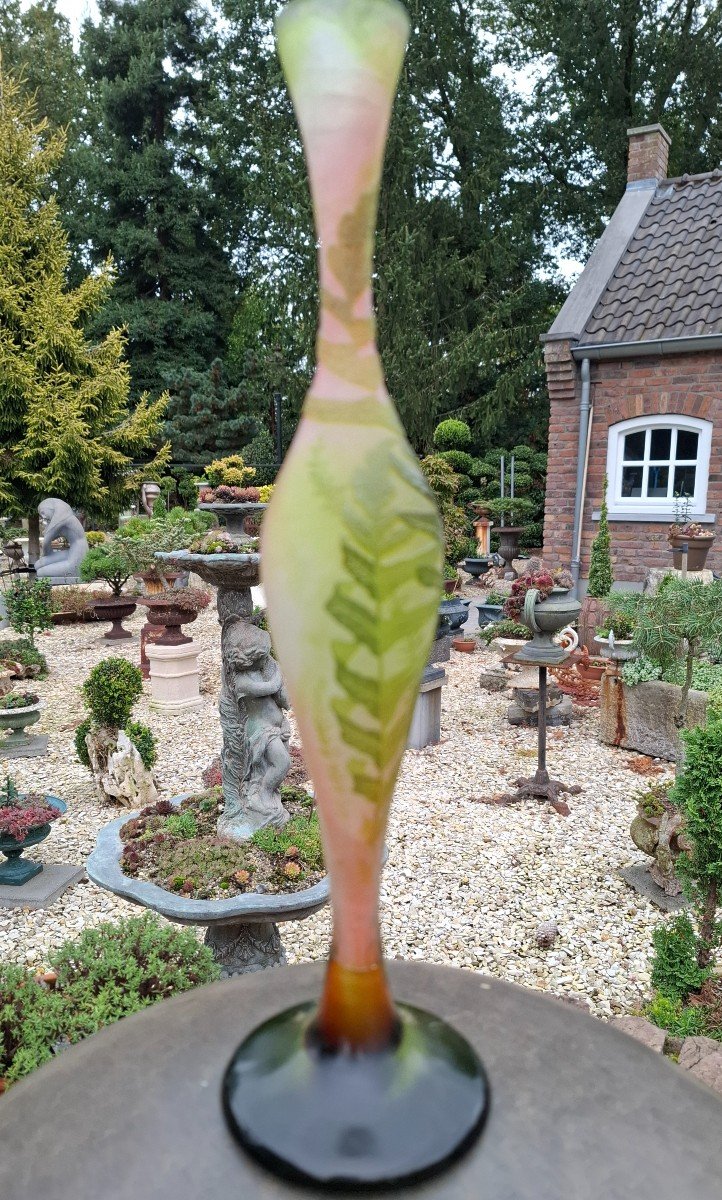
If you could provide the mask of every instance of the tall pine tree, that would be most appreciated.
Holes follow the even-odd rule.
[[[132,465],[158,438],[167,397],[141,398],[132,415],[128,411],[129,376],[122,333],[115,328],[100,341],[90,340],[84,328],[107,300],[112,288],[112,268],[109,262],[73,289],[67,288],[68,243],[49,184],[65,149],[62,131],[48,134],[46,121],[37,122],[32,102],[22,96],[18,83],[0,73],[0,398],[0,507],[4,513],[31,517],[31,532],[37,532],[37,504],[45,497],[56,496],[98,518],[114,519],[127,502],[129,489],[138,477]],[[167,448],[157,458],[152,470],[159,470],[167,458]]]
[[[222,360],[216,358],[207,372],[185,371],[170,381],[170,400],[167,413],[166,435],[171,441],[173,463],[201,467],[216,458],[241,452],[243,448],[258,431],[258,422],[250,415],[248,399],[242,386],[230,386],[224,376]]]
[[[222,194],[212,163],[213,128],[209,113],[213,103],[217,37],[208,12],[197,3],[180,0],[99,0],[97,25],[87,21],[83,28],[81,54],[88,97],[85,136],[74,157],[74,172],[79,181],[74,209],[69,218],[73,239],[95,266],[112,253],[117,269],[117,283],[95,329],[101,332],[120,324],[127,326],[133,393],[163,386],[166,376],[185,368],[202,371],[223,350],[237,301],[238,279],[231,263]]]

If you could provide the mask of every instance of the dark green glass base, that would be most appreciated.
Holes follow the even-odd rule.
[[[401,1036],[398,1045],[380,1053],[323,1052],[306,1036],[317,1007],[309,1003],[290,1009],[260,1026],[242,1043],[228,1067],[223,1085],[223,1106],[230,1128],[249,1154],[275,1173],[295,1182],[353,1191],[410,1184],[436,1173],[462,1154],[480,1133],[489,1110],[489,1090],[485,1073],[473,1049],[453,1028],[427,1012],[400,1004]]]

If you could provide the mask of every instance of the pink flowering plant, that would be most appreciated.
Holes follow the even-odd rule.
[[[58,809],[46,803],[43,796],[33,793],[25,795],[18,792],[13,780],[9,776],[0,792],[0,838],[11,838],[21,843],[31,832],[55,820],[61,815]]]
[[[202,489],[199,494],[199,502],[204,503],[260,503],[260,488],[251,486],[243,487],[222,484],[214,488]]]

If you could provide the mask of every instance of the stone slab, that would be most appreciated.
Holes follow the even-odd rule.
[[[677,685],[659,681],[647,681],[628,688],[618,675],[605,674],[600,682],[599,711],[599,733],[601,740],[606,743],[669,761],[676,761],[683,749],[675,719],[679,707],[681,688]],[[687,729],[705,722],[707,693],[692,689],[689,693],[686,721]]]
[[[638,1041],[652,1051],[659,1054],[663,1053],[666,1040],[666,1032],[662,1029],[643,1017],[628,1015],[624,1015],[615,1018],[613,1022],[614,1028],[624,1033]]]
[[[443,1173],[416,1186],[382,1193],[410,1200],[636,1200],[719,1200],[722,1171],[721,1107],[719,1099],[692,1076],[605,1023],[535,992],[469,971],[394,960],[387,965],[394,997],[447,1019],[473,1045],[488,1073],[492,1103],[487,1125],[469,1152]],[[90,1200],[175,1200],[241,1197],[245,1200],[300,1200],[321,1195],[320,1188],[305,1190],[276,1178],[242,1152],[229,1133],[221,1112],[221,1081],[233,1051],[249,1032],[274,1014],[318,996],[325,967],[316,963],[263,971],[186,992],[107,1027],[12,1086],[2,1100],[3,1153],[0,1157],[0,1196],[5,1200]],[[28,1129],[42,1151],[28,1152]],[[339,1197],[339,1189],[329,1188],[323,1195]]]
[[[694,1076],[718,1093],[722,1093],[722,1044],[708,1037],[699,1036],[686,1038],[683,1042],[679,1055],[679,1066],[687,1070]]]
[[[618,872],[621,878],[639,894],[648,899],[664,912],[675,912],[688,907],[688,903],[682,894],[674,896],[668,895],[655,881],[651,876],[646,862],[640,862],[628,867],[622,868]]]
[[[50,907],[69,887],[85,878],[85,868],[67,864],[46,864],[41,872],[22,886],[0,885],[0,908],[17,908],[42,909]]]
[[[0,757],[9,759],[18,758],[30,758],[44,756],[47,752],[49,739],[48,735],[35,735],[26,746],[6,747],[0,743]]]

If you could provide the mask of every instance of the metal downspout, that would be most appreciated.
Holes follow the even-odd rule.
[[[581,565],[581,533],[589,439],[590,387],[590,358],[585,356],[581,363],[581,392],[579,414],[579,432],[577,458],[576,488],[574,514],[571,569],[573,580],[573,595],[578,596],[579,581]]]

